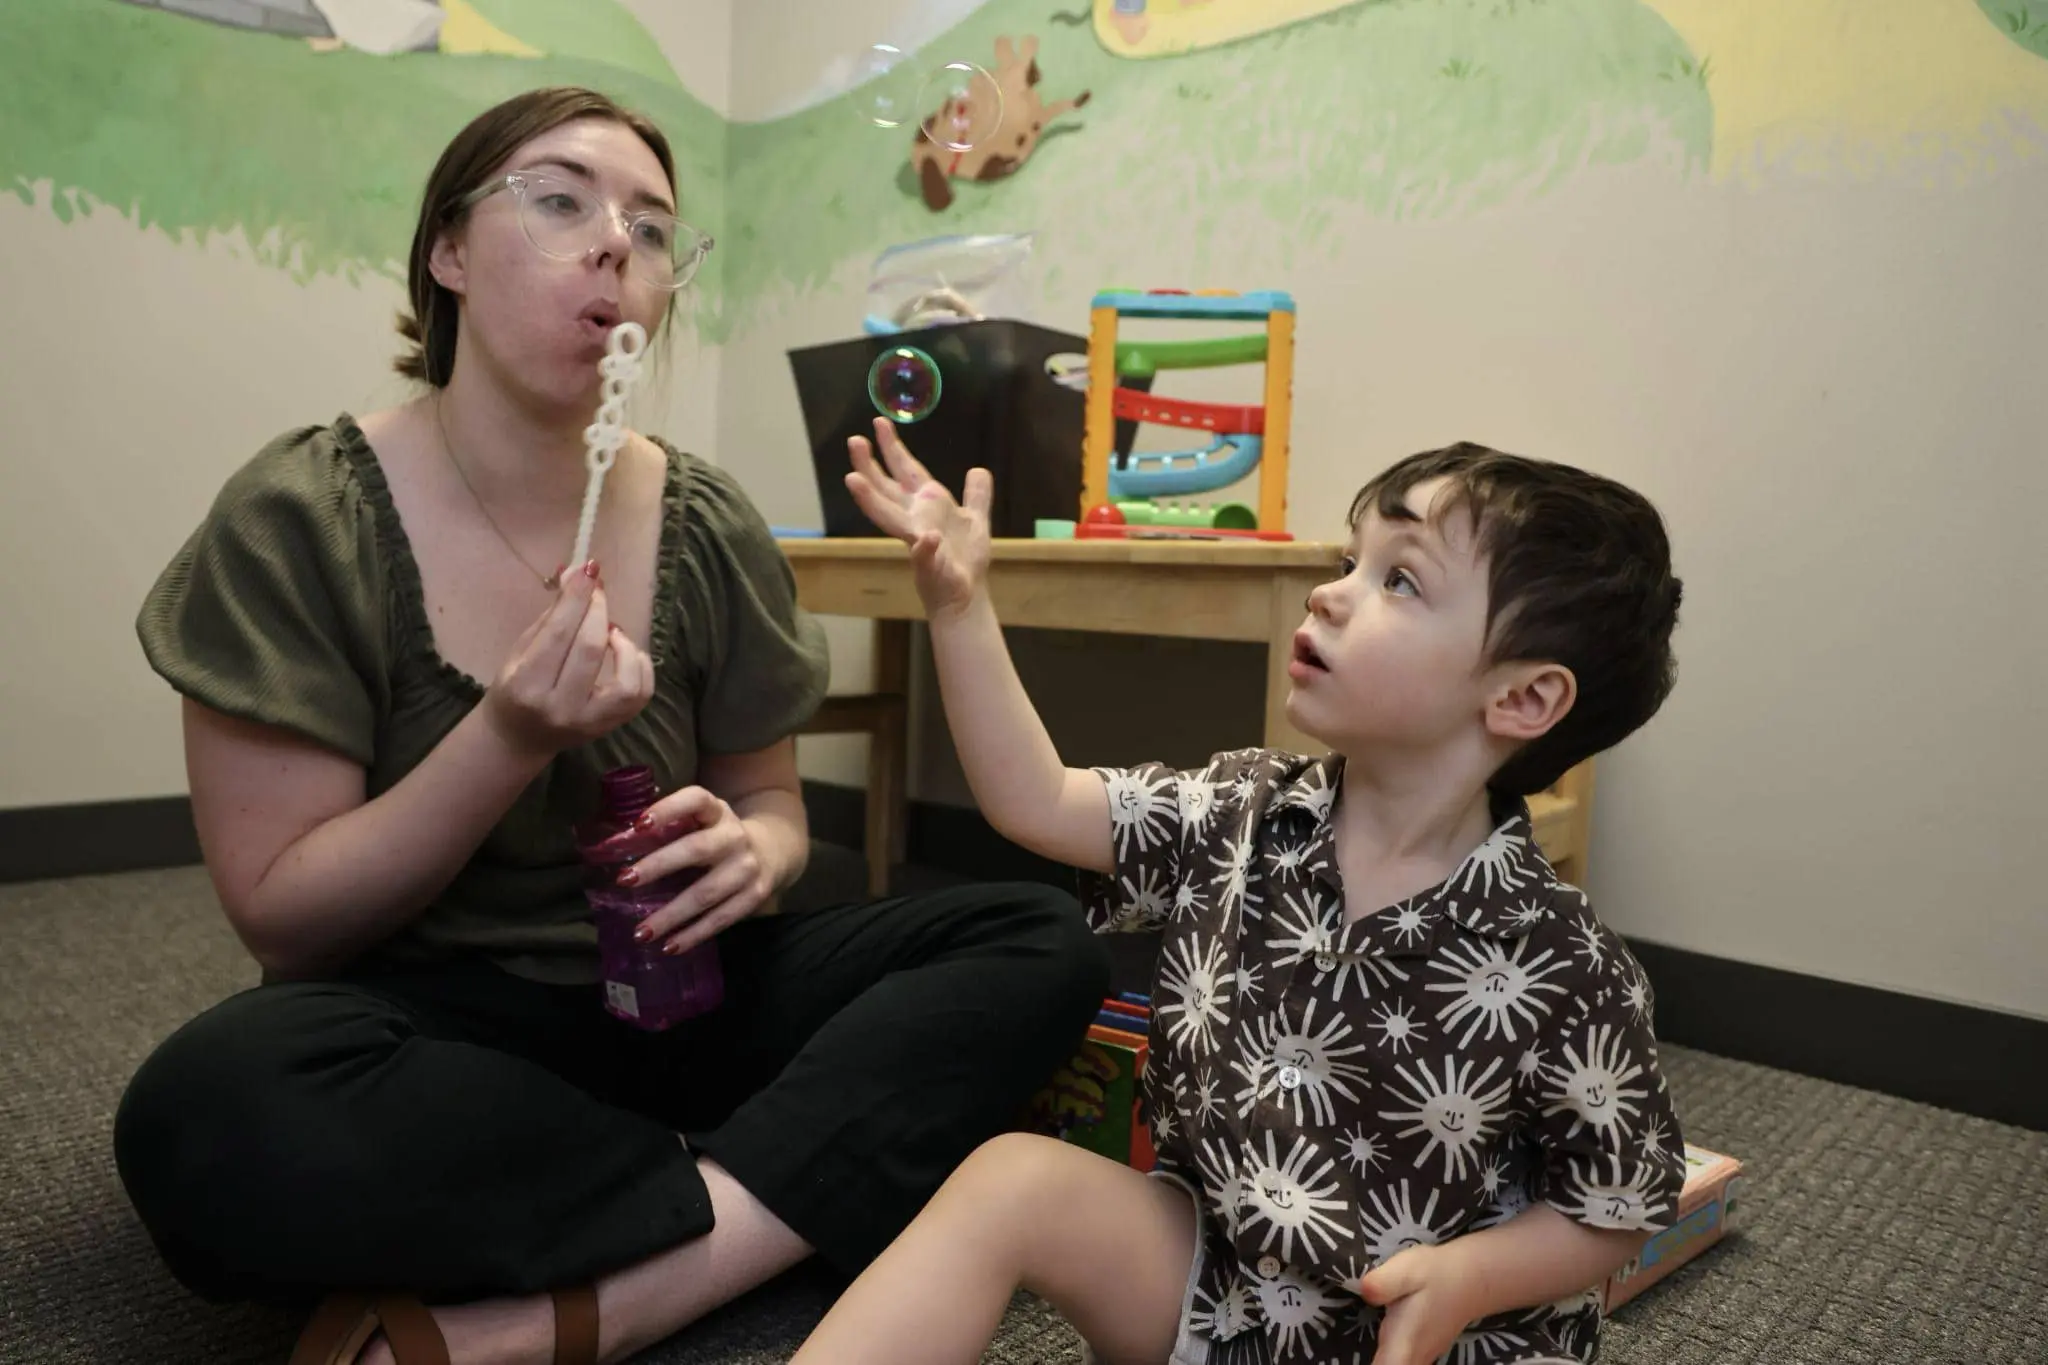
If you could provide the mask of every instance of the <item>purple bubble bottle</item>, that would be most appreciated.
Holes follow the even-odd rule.
[[[645,886],[621,887],[615,882],[619,872],[686,831],[637,831],[633,824],[661,795],[649,767],[638,765],[611,770],[602,777],[602,809],[596,817],[577,826],[575,836],[579,855],[587,871],[586,894],[597,930],[606,1010],[633,1026],[653,1033],[717,1008],[724,999],[723,977],[715,941],[708,940],[680,956],[663,953],[661,941],[640,944],[631,937],[641,921],[673,899],[702,875],[702,868],[690,868]]]

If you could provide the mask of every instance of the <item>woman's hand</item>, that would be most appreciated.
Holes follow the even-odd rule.
[[[620,885],[645,885],[690,868],[703,868],[701,876],[666,906],[649,915],[634,932],[640,943],[666,939],[662,950],[672,954],[684,952],[759,910],[775,892],[775,876],[753,830],[727,802],[702,786],[689,786],[660,799],[641,816],[640,828],[681,831],[681,836],[644,857],[620,875]]]
[[[653,661],[622,632],[611,626],[596,563],[592,560],[582,571],[568,573],[554,603],[522,634],[481,703],[494,731],[516,752],[551,755],[602,736],[636,716],[654,693]]]
[[[983,587],[990,555],[989,513],[993,480],[985,468],[968,471],[962,504],[913,457],[887,419],[878,417],[873,426],[887,472],[876,464],[869,441],[862,436],[848,439],[853,468],[845,482],[859,507],[879,529],[909,544],[916,584],[929,618],[963,610]]]

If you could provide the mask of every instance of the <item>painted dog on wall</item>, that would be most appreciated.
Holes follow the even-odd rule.
[[[947,141],[967,141],[965,137],[949,138],[943,130],[948,123],[971,128],[976,116],[963,99],[954,101],[925,118],[914,138],[911,158],[926,206],[936,213],[950,206],[954,198],[950,183],[955,178],[989,182],[1014,174],[1033,153],[1048,123],[1087,104],[1091,92],[1084,91],[1072,99],[1046,105],[1037,89],[1041,74],[1035,59],[1039,40],[1026,36],[1020,45],[1003,36],[996,41],[996,67],[991,73],[1002,96],[1001,118],[991,134],[980,137],[968,151],[955,151]]]

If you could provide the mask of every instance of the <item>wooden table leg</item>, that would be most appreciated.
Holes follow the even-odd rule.
[[[909,727],[908,706],[911,636],[910,621],[877,619],[873,624],[873,692],[898,699],[869,741],[864,846],[868,854],[868,883],[870,894],[880,896],[888,893],[891,869],[905,860],[907,849],[907,782]]]
[[[1270,748],[1311,755],[1324,753],[1327,748],[1295,727],[1286,717],[1285,704],[1291,684],[1287,670],[1292,657],[1294,636],[1306,616],[1305,601],[1310,590],[1329,575],[1322,573],[1301,574],[1284,572],[1274,575],[1270,607],[1264,729],[1262,743]]]

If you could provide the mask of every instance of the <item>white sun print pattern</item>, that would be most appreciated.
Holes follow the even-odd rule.
[[[1253,889],[1254,882],[1263,880],[1254,876],[1257,861],[1256,846],[1250,831],[1246,830],[1224,842],[1221,848],[1211,855],[1209,861],[1215,872],[1211,880],[1216,892],[1216,908],[1222,915],[1254,920],[1260,918],[1263,897]]]
[[[1433,925],[1433,918],[1412,899],[1389,912],[1385,912],[1390,920],[1392,933],[1402,946],[1415,946],[1427,935]]]
[[[1523,866],[1530,839],[1525,835],[1504,825],[1495,829],[1464,861],[1462,882],[1454,872],[1452,880],[1460,891],[1468,894],[1477,890],[1481,895],[1490,897],[1500,892],[1512,891],[1530,881],[1534,874]]]
[[[1606,946],[1600,926],[1593,919],[1589,911],[1575,918],[1573,922],[1576,954],[1586,959],[1588,967],[1597,970],[1606,963]]]
[[[1341,1187],[1331,1160],[1320,1156],[1305,1137],[1296,1137],[1284,1160],[1278,1155],[1276,1134],[1267,1130],[1263,1155],[1256,1148],[1247,1148],[1241,1183],[1248,1201],[1244,1228],[1248,1234],[1261,1222],[1267,1229],[1258,1247],[1262,1252],[1276,1250],[1283,1261],[1293,1261],[1298,1252],[1307,1255],[1336,1249],[1348,1233],[1347,1224],[1331,1214],[1350,1210],[1347,1200],[1336,1197]]]
[[[1161,874],[1149,866],[1141,866],[1136,878],[1123,878],[1122,883],[1124,902],[1115,925],[1115,932],[1140,932],[1153,930],[1163,925],[1171,913],[1170,894]]]
[[[1344,1137],[1342,1146],[1345,1159],[1350,1163],[1361,1178],[1386,1162],[1387,1154],[1384,1138],[1377,1134],[1368,1132],[1360,1124]]]
[[[1493,1362],[1507,1360],[1515,1353],[1524,1351],[1532,1344],[1528,1337],[1516,1332],[1502,1329],[1463,1332],[1456,1340],[1450,1352],[1441,1359],[1442,1365],[1489,1365]]]
[[[1534,838],[1525,804],[1496,797],[1496,828],[1442,883],[1352,922],[1344,916],[1333,829],[1344,763],[1254,749],[1185,772],[1160,764],[1104,773],[1113,806],[1114,871],[1082,874],[1083,905],[1095,929],[1158,929],[1151,1053],[1141,1084],[1160,1173],[1197,1191],[1203,1242],[1187,1322],[1210,1343],[1210,1365],[1373,1365],[1380,1314],[1357,1295],[1359,1275],[1407,1247],[1442,1242],[1518,1218],[1539,1197],[1580,1225],[1654,1230],[1671,1225],[1684,1172],[1683,1139],[1657,1059],[1648,980],[1621,938],[1603,926],[1578,888],[1559,883]],[[1562,1355],[1590,1360],[1599,1349],[1599,1304],[1575,1298],[1474,1321],[1444,1357],[1452,1365],[1521,1365]]]
[[[1412,1051],[1416,1044],[1426,1039],[1426,1026],[1417,1021],[1414,1013],[1409,1007],[1382,1002],[1377,1008],[1372,1026],[1380,1031],[1383,1044],[1392,1052],[1404,1054]]]
[[[1435,1213],[1443,1192],[1428,1186],[1425,1203],[1418,1212],[1410,1180],[1404,1178],[1390,1189],[1382,1188],[1370,1192],[1360,1218],[1369,1263],[1376,1267],[1404,1250],[1423,1245],[1439,1245],[1454,1231],[1457,1220],[1451,1215],[1439,1220]]]
[[[1223,807],[1220,791],[1215,783],[1199,778],[1182,778],[1176,785],[1181,825],[1181,836],[1184,843],[1197,843],[1206,837],[1209,825]]]
[[[1647,1023],[1650,1019],[1652,995],[1647,976],[1639,967],[1628,973],[1622,997],[1636,1023]]]
[[[1139,773],[1099,769],[1104,777],[1110,810],[1114,848],[1120,862],[1148,850],[1177,845],[1179,837],[1178,804],[1174,789],[1177,785],[1169,775],[1153,782]]]
[[[1443,1152],[1445,1181],[1462,1180],[1481,1149],[1506,1120],[1513,1083],[1510,1076],[1488,1085],[1503,1061],[1495,1056],[1475,1078],[1476,1060],[1461,1063],[1449,1055],[1444,1059],[1441,1085],[1425,1063],[1419,1063],[1413,1075],[1405,1064],[1395,1068],[1406,1088],[1388,1086],[1390,1096],[1413,1108],[1381,1111],[1379,1117],[1407,1123],[1396,1136],[1426,1135],[1426,1141],[1415,1157],[1416,1165],[1424,1164],[1439,1147]]]
[[[1337,1295],[1288,1266],[1282,1266],[1276,1276],[1256,1275],[1251,1287],[1280,1358],[1311,1351],[1315,1342],[1328,1336],[1335,1323],[1334,1311],[1351,1306],[1355,1299]]]
[[[1212,1297],[1199,1286],[1194,1293],[1188,1325],[1203,1335],[1220,1340],[1228,1340],[1243,1333],[1256,1322],[1253,1292],[1240,1281],[1233,1280],[1227,1288]]]
[[[1566,1142],[1577,1136],[1582,1126],[1595,1129],[1611,1149],[1639,1112],[1638,1102],[1649,1099],[1648,1089],[1629,1084],[1641,1078],[1644,1070],[1632,1060],[1623,1038],[1611,1024],[1591,1025],[1584,1038],[1583,1052],[1569,1039],[1560,1043],[1562,1059],[1543,1074],[1552,1087],[1542,1111],[1546,1116],[1569,1114],[1572,1120],[1564,1135]]]
[[[1652,1229],[1671,1206],[1660,1191],[1661,1175],[1653,1164],[1636,1161],[1625,1163],[1619,1155],[1609,1155],[1573,1169],[1563,1188],[1547,1201],[1577,1221],[1593,1226],[1632,1231]]]
[[[1170,1042],[1197,1059],[1216,1051],[1216,1030],[1228,1022],[1227,1006],[1233,974],[1227,969],[1225,946],[1215,940],[1199,946],[1194,939],[1179,939],[1161,954],[1156,988],[1153,997],[1153,1009]]]
[[[1551,962],[1552,950],[1542,948],[1531,962],[1522,962],[1531,940],[1516,939],[1511,953],[1494,939],[1450,947],[1429,965],[1454,979],[1448,982],[1432,982],[1425,989],[1454,997],[1437,1014],[1448,1035],[1464,1021],[1468,1024],[1458,1045],[1465,1048],[1483,1026],[1488,1042],[1498,1037],[1510,1042],[1529,1035],[1552,1007],[1550,999],[1567,995],[1567,986],[1545,979],[1568,971],[1568,962]]]
[[[1365,1066],[1345,1059],[1367,1052],[1365,1042],[1346,1044],[1353,1031],[1341,1013],[1331,1012],[1319,1028],[1315,1023],[1316,1001],[1310,1000],[1298,1024],[1288,1020],[1284,1014],[1262,1016],[1241,1038],[1239,1056],[1230,1066],[1244,1081],[1237,1094],[1240,1115],[1248,1117],[1261,1102],[1269,1101],[1291,1111],[1298,1124],[1312,1112],[1318,1125],[1327,1126],[1335,1120],[1335,1097],[1356,1104],[1367,1073]]]
[[[1206,1125],[1220,1117],[1222,1110],[1222,1095],[1214,1071],[1205,1063],[1197,1073],[1194,1091],[1195,1123]]]

